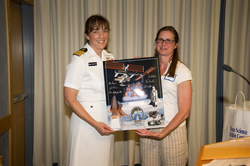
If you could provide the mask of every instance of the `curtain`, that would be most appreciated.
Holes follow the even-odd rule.
[[[249,49],[250,41],[250,0],[242,0],[240,1],[234,0],[232,1],[226,1],[225,22],[225,27],[224,58],[224,63],[232,67],[237,72],[242,75],[250,81],[250,47]],[[235,103],[235,97],[238,91],[242,91],[245,95],[245,99],[249,101],[250,99],[250,87],[248,83],[242,78],[238,75],[234,73],[224,72],[224,80],[223,95],[224,107],[229,105]],[[239,96],[238,101],[241,102],[243,101],[241,96]]]
[[[65,166],[66,157],[69,120],[72,112],[64,105],[63,94],[63,85],[66,72],[66,67],[72,57],[72,53],[76,51],[84,46],[84,25],[87,18],[93,14],[101,14],[109,20],[111,27],[110,37],[108,48],[117,59],[127,59],[136,56],[141,56],[149,57],[153,56],[155,46],[154,41],[157,32],[162,26],[169,25],[174,26],[179,33],[180,40],[179,47],[180,60],[186,64],[192,72],[193,80],[192,87],[193,93],[191,110],[187,125],[188,129],[189,157],[189,166],[195,165],[196,160],[201,146],[207,144],[216,142],[215,132],[216,90],[216,81],[218,40],[220,8],[220,1],[216,0],[153,0],[47,0],[34,0],[35,52],[35,97],[34,120],[34,152],[33,161],[35,166],[48,166],[58,162],[60,166]],[[137,163],[140,163],[139,148],[139,140],[137,135],[132,131],[120,131],[115,133],[114,156],[114,166],[128,165],[132,166]],[[249,44],[249,33],[245,27],[239,27],[246,32],[243,34],[245,41],[235,34],[237,38],[229,41],[239,42],[240,39],[244,45],[247,40]],[[242,72],[249,73],[249,65],[247,70],[246,53],[241,53],[245,58],[245,66],[239,66]],[[231,45],[227,48],[238,50],[233,43],[228,43]],[[246,10],[244,16],[250,15],[247,7],[243,6]],[[235,32],[237,25],[230,31],[225,33],[230,33]],[[240,10],[232,4],[232,8],[226,9],[230,11],[234,8]],[[244,83],[244,89],[249,88]],[[232,25],[229,19],[228,26]],[[244,25],[249,27],[249,18],[247,25]],[[245,23],[246,18],[241,21]],[[234,21],[239,21],[236,17]],[[248,37],[244,35],[248,32]],[[239,4],[235,1],[231,2]]]

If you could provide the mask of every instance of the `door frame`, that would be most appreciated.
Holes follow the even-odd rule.
[[[24,69],[24,91],[29,93],[28,94],[28,95],[25,99],[25,165],[28,166],[32,166],[33,164],[33,145],[34,139],[33,141],[34,129],[34,31],[33,10],[33,6],[29,5],[21,5],[22,15],[23,43],[23,47]]]

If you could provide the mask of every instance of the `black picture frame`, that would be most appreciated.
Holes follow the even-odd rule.
[[[106,102],[107,108],[108,117],[109,125],[115,130],[131,130],[139,128],[155,128],[164,126],[164,112],[162,98],[163,98],[162,93],[161,78],[159,66],[159,59],[156,57],[152,57],[148,58],[140,58],[119,60],[107,61],[103,61],[103,67],[105,83]],[[157,112],[160,123],[146,122],[149,124],[145,124],[145,120],[149,120],[147,119],[152,116]],[[157,102],[153,102],[152,96],[157,99]],[[118,120],[112,124],[111,121],[115,121],[114,119]],[[114,107],[118,112],[113,111]],[[155,122],[156,120],[154,117],[153,119]],[[156,92],[153,95],[153,91]]]

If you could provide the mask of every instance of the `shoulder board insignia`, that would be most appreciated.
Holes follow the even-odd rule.
[[[87,52],[87,48],[81,48],[81,49],[74,53],[73,55],[75,55],[80,56],[86,52]]]
[[[111,51],[105,50],[109,53],[111,53]]]

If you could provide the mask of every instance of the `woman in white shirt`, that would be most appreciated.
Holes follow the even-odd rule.
[[[188,149],[186,127],[186,120],[189,116],[190,109],[191,105],[192,91],[191,83],[192,79],[192,76],[190,71],[183,63],[179,61],[177,48],[179,40],[178,34],[174,27],[170,26],[165,26],[159,30],[157,34],[155,39],[156,43],[155,56],[159,57],[160,70],[161,76],[163,96],[164,110],[166,124],[166,128],[152,129],[147,130],[145,129],[139,129],[135,132],[141,136],[140,141],[140,149],[142,165],[145,166],[161,166],[185,166],[187,162],[188,158]]]

